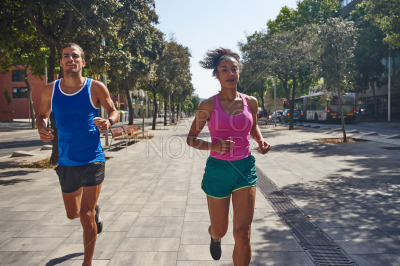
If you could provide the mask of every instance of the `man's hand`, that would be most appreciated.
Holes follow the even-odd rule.
[[[259,144],[259,147],[257,149],[258,152],[262,154],[263,154],[267,153],[270,149],[270,145],[266,142],[265,141],[261,141],[257,144]]]
[[[40,127],[42,128],[38,129],[38,132],[40,136],[40,139],[45,142],[49,142],[53,140],[54,138],[54,136],[52,132],[54,132],[54,130],[50,128],[46,127]]]
[[[104,119],[100,117],[95,117],[93,120],[95,125],[97,126],[100,131],[106,131],[111,125],[108,119]]]

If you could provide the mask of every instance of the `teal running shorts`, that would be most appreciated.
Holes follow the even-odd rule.
[[[209,157],[207,160],[205,171],[202,182],[202,190],[209,196],[215,198],[225,198],[230,196],[232,192],[247,187],[256,186],[257,180],[255,165],[255,158],[251,154],[249,157],[235,161],[227,161]]]

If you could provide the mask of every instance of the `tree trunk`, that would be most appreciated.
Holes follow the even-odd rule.
[[[55,68],[56,52],[55,45],[49,45],[50,49],[49,63],[48,74],[48,80],[45,82],[49,83],[53,81],[54,81],[55,72]]]
[[[32,92],[30,84],[28,80],[28,71],[29,65],[30,64],[26,65],[23,71],[24,75],[24,81],[27,87],[28,92],[29,110],[30,115],[31,119],[31,128],[34,129],[36,128],[35,121],[35,114],[33,102],[32,97]]]
[[[51,128],[54,129],[53,136],[54,134],[54,138],[52,141],[52,151],[50,159],[50,163],[54,165],[56,165],[58,162],[58,156],[59,158],[58,149],[58,136],[57,129],[55,125],[54,119],[52,113],[50,115],[50,120]]]
[[[265,104],[263,95],[263,91],[261,90],[259,90],[259,96],[261,100],[261,104],[263,113],[263,117],[265,114]]]
[[[370,84],[373,94],[374,104],[374,120],[377,121],[378,119],[378,102],[376,94],[376,84],[375,82],[372,84]]]
[[[171,110],[170,123],[174,123],[175,121],[175,106],[173,101],[171,98],[171,104],[170,102],[171,106]]]
[[[155,130],[156,128],[156,122],[158,111],[158,106],[157,102],[156,93],[157,93],[155,89],[152,89],[153,97],[154,111],[153,115],[152,130]]]
[[[338,90],[338,98],[340,111],[341,119],[342,128],[343,136],[343,141],[346,142],[347,142],[346,130],[345,125],[344,114],[343,109],[342,100],[339,88]]]
[[[167,105],[168,103],[166,98],[164,98],[164,126],[167,126],[168,125],[167,120],[167,116],[168,112]]]
[[[129,125],[133,125],[134,120],[133,113],[133,109],[132,102],[129,91],[128,87],[128,83],[126,79],[123,82],[123,88],[125,92],[126,97],[128,104],[128,108],[129,112],[128,121],[129,121],[128,123]]]
[[[290,119],[289,130],[293,130],[294,127],[293,126],[294,118],[293,120],[294,108],[295,97],[296,85],[296,79],[297,78],[293,77],[293,84],[291,100],[290,107]]]

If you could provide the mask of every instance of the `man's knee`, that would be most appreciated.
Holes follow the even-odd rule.
[[[81,223],[83,227],[89,227],[93,226],[95,219],[95,211],[93,210],[87,210],[81,209],[80,216]]]
[[[75,219],[81,216],[80,215],[77,211],[68,211],[67,209],[67,218],[71,220]]]

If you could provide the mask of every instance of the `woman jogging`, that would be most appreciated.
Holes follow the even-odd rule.
[[[218,94],[200,103],[194,120],[187,138],[188,145],[199,150],[210,150],[210,156],[207,160],[205,171],[202,182],[202,188],[207,196],[208,206],[211,224],[208,230],[211,237],[210,252],[213,259],[218,260],[221,256],[221,238],[227,233],[229,216],[229,208],[231,197],[233,206],[233,232],[235,243],[233,254],[234,265],[249,265],[251,258],[251,251],[250,240],[251,224],[254,213],[257,178],[255,167],[255,158],[251,155],[250,144],[250,135],[258,144],[258,152],[264,154],[269,151],[270,145],[264,141],[257,123],[257,117],[258,103],[256,98],[237,92],[237,85],[241,69],[240,56],[228,49],[220,48],[209,52],[200,63],[203,68],[213,69],[213,75],[220,81],[221,89]],[[211,142],[197,138],[207,122],[211,138]]]

